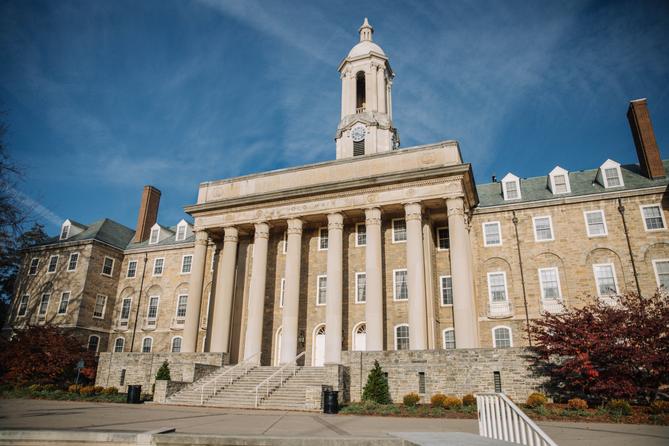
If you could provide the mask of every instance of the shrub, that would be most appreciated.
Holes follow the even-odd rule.
[[[79,392],[82,387],[81,385],[77,384],[73,384],[68,386],[67,391],[71,393],[79,393]]]
[[[54,384],[46,384],[42,386],[42,390],[45,391],[52,392],[58,389],[58,387]]]
[[[408,394],[404,395],[403,400],[403,404],[408,407],[414,407],[420,400],[420,396],[413,392]]]
[[[532,408],[537,408],[543,406],[547,403],[547,400],[546,396],[541,393],[539,393],[535,392],[530,395],[529,396],[526,402],[527,406],[531,407]]]
[[[444,401],[444,406],[442,406],[446,409],[457,409],[461,407],[463,403],[461,399],[455,396],[448,396]]]
[[[100,393],[103,395],[114,395],[118,394],[118,389],[115,387],[106,387],[108,388],[104,388]]]
[[[437,393],[431,397],[431,403],[432,407],[444,407],[444,401],[445,401],[447,397],[443,394],[441,393]]]
[[[39,384],[33,384],[27,387],[32,392],[38,392],[43,390],[43,386]]]
[[[169,365],[167,361],[164,361],[161,366],[157,372],[156,376],[156,380],[171,380]]]
[[[95,387],[93,386],[84,386],[79,389],[79,394],[83,396],[87,396],[92,395],[95,393]]]
[[[657,400],[650,404],[649,408],[650,412],[654,414],[669,413],[669,401],[663,401]]]
[[[578,398],[574,398],[569,400],[568,401],[567,407],[572,410],[584,410],[588,409],[588,405],[586,401],[582,399]]]
[[[627,401],[619,399],[614,399],[607,403],[606,407],[612,414],[617,415],[631,415],[632,411],[630,404]]]
[[[476,404],[476,398],[475,396],[471,394],[468,394],[464,396],[463,395],[462,402],[464,406],[475,406]]]
[[[99,394],[103,392],[105,388],[101,386],[94,386],[93,389],[93,393],[95,394]]]
[[[387,380],[377,360],[375,360],[373,369],[369,373],[367,381],[363,391],[362,400],[375,402],[379,404],[388,404],[392,403],[389,391]]]

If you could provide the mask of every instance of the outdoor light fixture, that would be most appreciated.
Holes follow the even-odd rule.
[[[305,339],[304,330],[300,330],[299,332],[298,339],[298,343],[301,345],[299,346],[304,346],[305,344]]]

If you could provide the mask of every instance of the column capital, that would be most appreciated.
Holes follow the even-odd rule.
[[[259,223],[254,224],[255,232],[254,238],[263,238],[268,239],[269,237],[269,224],[265,222],[259,222]]]
[[[446,199],[447,215],[460,215],[464,216],[465,212],[464,211],[464,201],[462,197],[454,197]]]
[[[205,230],[197,230],[199,231],[195,231],[195,245],[206,245],[208,244],[209,236],[208,232]]]
[[[369,226],[370,225],[381,225],[381,209],[377,207],[365,208],[365,224]]]
[[[404,204],[406,220],[415,220],[422,221],[422,205],[417,202],[410,202]]]
[[[224,228],[224,242],[237,242],[238,240],[238,230],[236,227],[230,226]]]
[[[328,221],[328,229],[331,230],[342,230],[343,228],[343,214],[339,213],[334,212],[336,213],[331,213],[327,215]]]
[[[303,225],[303,221],[300,219],[295,218],[291,219],[287,219],[287,234],[302,234]]]

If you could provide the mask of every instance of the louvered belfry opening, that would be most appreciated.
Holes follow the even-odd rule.
[[[354,140],[353,145],[353,155],[356,156],[361,156],[365,154],[365,151],[364,140],[355,142]]]

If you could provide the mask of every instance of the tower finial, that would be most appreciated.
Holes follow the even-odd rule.
[[[366,16],[362,25],[359,29],[360,35],[360,41],[372,41],[373,28],[369,23],[367,18]]]

